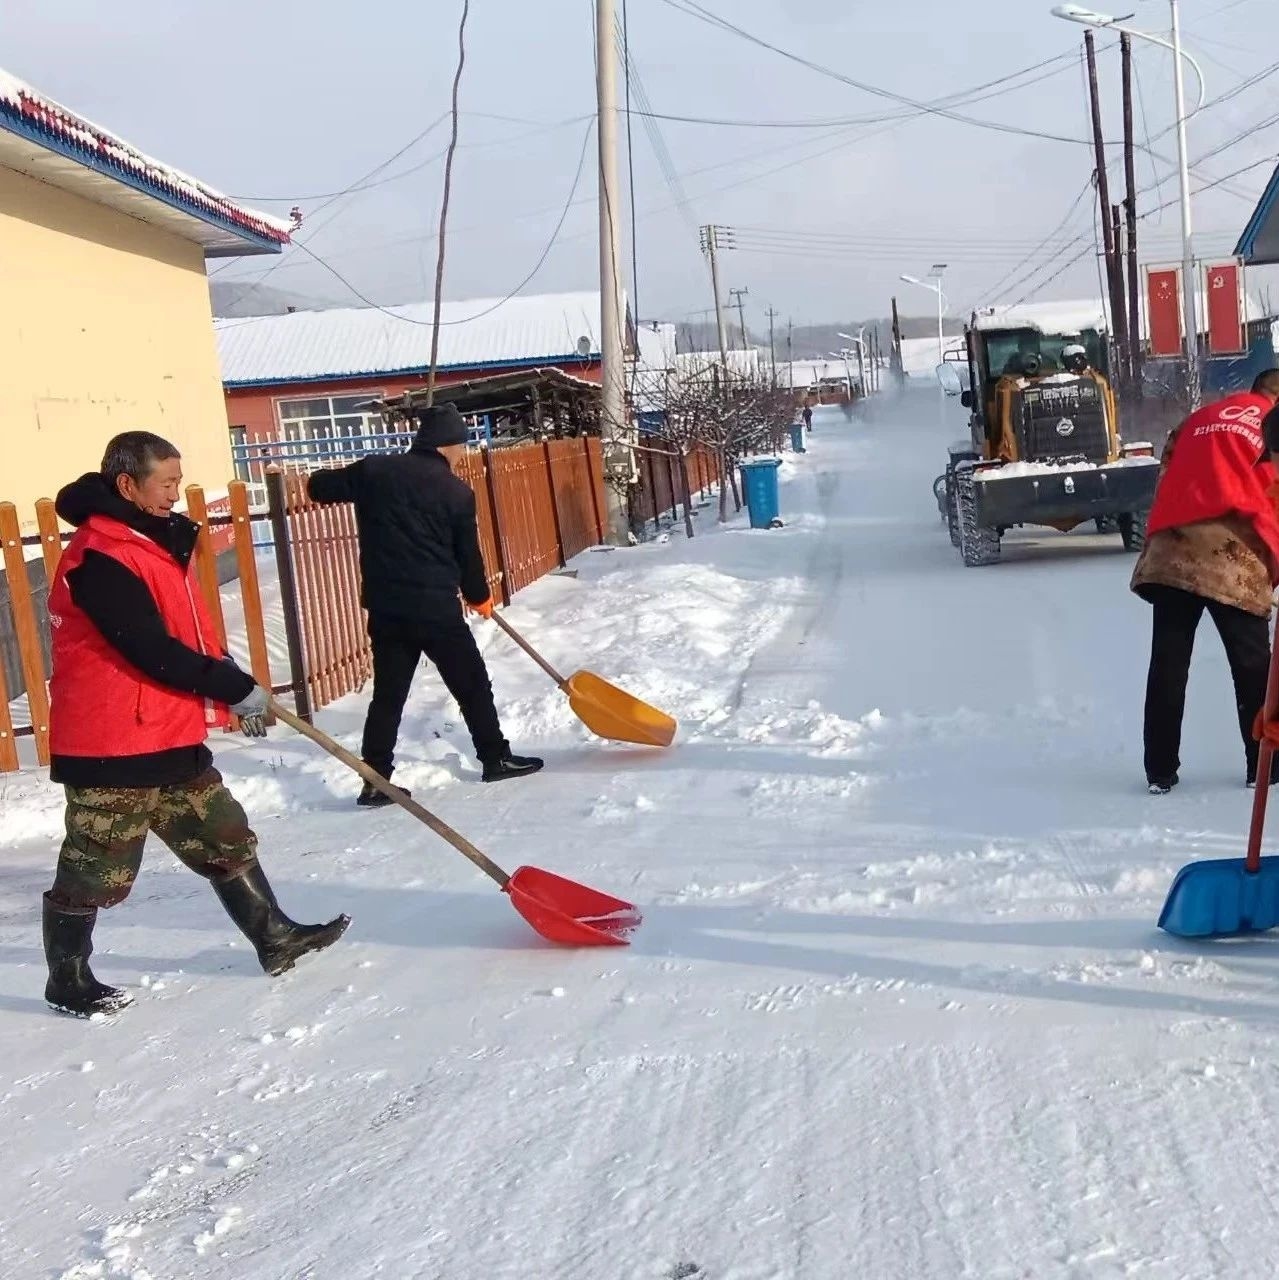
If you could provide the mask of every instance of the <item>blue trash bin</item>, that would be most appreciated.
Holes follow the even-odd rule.
[[[779,494],[778,473],[781,463],[776,459],[756,459],[741,464],[740,470],[744,499],[748,508],[751,528],[762,529],[781,526],[779,515]]]
[[[789,430],[792,450],[797,453],[805,453],[806,449],[804,441],[804,428],[802,424],[791,424]]]

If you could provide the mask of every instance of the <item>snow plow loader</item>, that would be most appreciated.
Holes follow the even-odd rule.
[[[945,473],[934,482],[934,494],[951,539],[966,566],[977,567],[999,562],[1002,536],[1011,528],[1030,525],[1069,531],[1091,520],[1100,533],[1117,533],[1127,551],[1139,551],[1145,544],[1145,524],[1159,470],[1150,443],[1121,443],[1116,399],[1108,377],[1108,344],[1103,320],[1063,314],[1045,323],[1043,307],[976,311],[966,329],[967,388],[959,397],[970,415],[970,438],[951,445]]]

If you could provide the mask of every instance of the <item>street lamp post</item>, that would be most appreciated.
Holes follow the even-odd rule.
[[[1197,76],[1199,87],[1199,101],[1193,116],[1204,106],[1206,89],[1202,68],[1181,46],[1179,0],[1169,0],[1171,17],[1171,40],[1122,25],[1119,19],[1071,4],[1059,5],[1051,9],[1054,16],[1088,26],[1120,32],[1166,48],[1174,54],[1174,82],[1183,249],[1182,272],[1182,303],[1187,373],[1187,390],[1190,408],[1198,408],[1201,396],[1201,382],[1199,364],[1199,334],[1196,313],[1197,284],[1195,266],[1187,141],[1183,62],[1189,63]]]
[[[867,325],[861,325],[856,336],[839,331],[837,335],[849,342],[856,344],[856,352],[858,361],[859,377],[860,386],[862,395],[867,395],[870,389],[867,383],[866,374],[868,351],[864,336]]]
[[[942,280],[947,264],[933,264],[928,281],[905,273],[900,276],[901,280],[929,290],[937,295],[938,348],[938,362],[944,361],[944,327],[943,320],[946,308],[946,301],[942,286]]]

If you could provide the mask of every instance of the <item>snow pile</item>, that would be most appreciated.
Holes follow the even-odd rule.
[[[1152,457],[1137,456],[1122,458],[1114,462],[1103,464],[1074,460],[1058,462],[1017,462],[975,471],[973,481],[987,482],[996,480],[1042,476],[1097,470],[1103,465],[1107,468],[1128,467],[1159,466],[1159,460]]]

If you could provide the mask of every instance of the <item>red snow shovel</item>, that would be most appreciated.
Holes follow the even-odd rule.
[[[559,944],[573,946],[629,945],[628,934],[642,923],[641,913],[634,905],[536,867],[522,866],[509,876],[474,845],[333,740],[272,700],[269,708],[281,721],[311,740],[436,833],[488,875],[509,897],[518,912],[542,938]]]
[[[610,740],[665,748],[672,743],[678,726],[674,718],[606,681],[591,671],[579,671],[566,679],[498,613],[494,612],[490,617],[568,696],[571,709],[596,736]]]
[[[1269,791],[1271,764],[1279,738],[1279,643],[1273,645],[1263,712],[1258,716],[1259,758],[1246,856],[1242,859],[1210,859],[1187,864],[1177,873],[1158,921],[1159,927],[1176,936],[1191,938],[1236,936],[1268,931],[1279,926],[1279,856],[1262,857],[1260,852]]]

